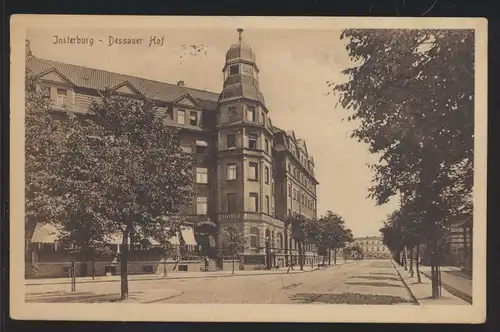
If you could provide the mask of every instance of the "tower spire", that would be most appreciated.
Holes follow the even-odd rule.
[[[242,32],[245,31],[241,28],[238,28],[237,30],[239,34],[239,40],[241,43],[242,39]]]

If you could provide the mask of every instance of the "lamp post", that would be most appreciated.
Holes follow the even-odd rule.
[[[266,239],[266,261],[267,269],[271,269],[270,249],[270,239],[269,234],[266,234],[265,241]]]

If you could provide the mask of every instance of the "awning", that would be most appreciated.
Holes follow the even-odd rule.
[[[193,228],[189,227],[183,227],[181,232],[186,245],[197,245],[197,242],[194,235],[194,231]],[[177,238],[178,237],[174,238],[177,239]]]
[[[206,146],[204,147],[208,146],[208,143],[206,141],[196,140],[196,145],[199,146]]]
[[[57,239],[59,234],[59,230],[58,229],[55,225],[47,223],[37,223],[33,234],[31,240],[32,243],[49,243],[47,244],[55,243]]]
[[[46,243],[48,244],[55,243],[60,233],[57,226],[53,224],[47,223],[38,223],[35,228],[35,230],[31,239],[31,243]],[[186,245],[197,245],[194,235],[193,228],[189,227],[182,227],[182,235]],[[110,237],[108,241],[109,244],[122,244],[122,234],[117,234]],[[176,235],[169,240],[169,242],[174,245],[179,245],[179,239]],[[160,243],[153,239],[149,239],[152,245],[157,245]]]

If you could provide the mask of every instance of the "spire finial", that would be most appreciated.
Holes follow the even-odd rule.
[[[237,30],[239,34],[239,41],[242,41],[242,32],[245,31],[241,28],[238,28]]]

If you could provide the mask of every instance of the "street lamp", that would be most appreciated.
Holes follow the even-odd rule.
[[[265,241],[266,239],[266,255],[267,269],[271,269],[270,249],[270,239],[269,234],[266,234]]]

